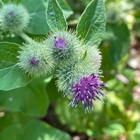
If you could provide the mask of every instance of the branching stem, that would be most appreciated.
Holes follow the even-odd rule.
[[[19,34],[18,34],[21,38],[28,42],[32,42],[33,41],[29,36],[22,32]]]

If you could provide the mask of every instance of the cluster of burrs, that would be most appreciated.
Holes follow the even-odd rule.
[[[21,50],[19,51],[18,60],[18,64],[20,68],[28,74],[33,77],[39,77],[45,75],[49,73],[55,69],[56,70],[55,77],[57,77],[56,83],[59,91],[60,91],[65,95],[71,95],[73,98],[69,105],[73,106],[77,106],[79,102],[83,103],[86,111],[90,112],[93,108],[93,101],[97,99],[100,100],[105,96],[103,92],[106,85],[100,79],[101,75],[101,71],[99,70],[101,63],[101,56],[97,46],[93,46],[90,42],[85,42],[79,39],[74,31],[57,31],[50,34],[42,41],[38,42],[33,40],[26,43],[21,46]],[[29,15],[26,9],[21,5],[8,4],[3,6],[3,7],[0,11],[0,29],[6,32],[7,31],[15,33],[19,33],[28,25],[29,21]]]

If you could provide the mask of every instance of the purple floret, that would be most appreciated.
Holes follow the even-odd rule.
[[[30,64],[33,66],[34,66],[38,65],[39,61],[36,57],[32,57],[30,60]]]
[[[97,100],[95,99],[101,100],[100,97],[100,96],[104,97],[105,95],[100,91],[104,89],[103,87],[106,87],[107,85],[101,81],[100,81],[98,76],[90,75],[89,76],[81,78],[77,83],[73,85],[72,89],[73,95],[74,93],[74,97],[73,99],[70,103],[70,105],[71,105],[76,107],[80,101],[81,102],[85,105],[84,106],[86,111],[91,112],[89,111],[93,110],[93,105],[92,100]]]
[[[62,49],[66,47],[67,43],[65,39],[61,38],[55,38],[55,47],[59,49]]]

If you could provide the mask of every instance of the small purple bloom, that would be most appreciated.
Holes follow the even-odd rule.
[[[36,57],[32,57],[30,60],[30,64],[33,66],[34,66],[38,65],[39,61]]]
[[[85,110],[86,111],[91,112],[89,111],[93,110],[93,105],[92,100],[97,100],[95,99],[101,100],[100,97],[100,96],[104,97],[105,95],[100,91],[105,89],[102,87],[104,87],[108,86],[104,83],[100,81],[98,76],[90,75],[89,76],[81,78],[77,83],[73,85],[72,90],[73,94],[75,94],[73,99],[70,103],[70,105],[71,105],[76,107],[80,101],[81,102],[84,104]]]
[[[56,38],[55,36],[55,47],[59,49],[64,49],[62,48],[66,47],[67,43],[65,39],[61,38]]]
[[[10,16],[14,16],[14,12],[12,11],[10,12],[9,13]]]

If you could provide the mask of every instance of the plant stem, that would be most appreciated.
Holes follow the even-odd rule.
[[[3,0],[0,0],[0,2],[3,6],[5,4],[1,1]]]
[[[22,32],[19,34],[18,34],[21,38],[28,42],[32,42],[32,40],[29,36]]]
[[[68,25],[76,25],[78,22],[78,20],[72,20],[68,22]]]

